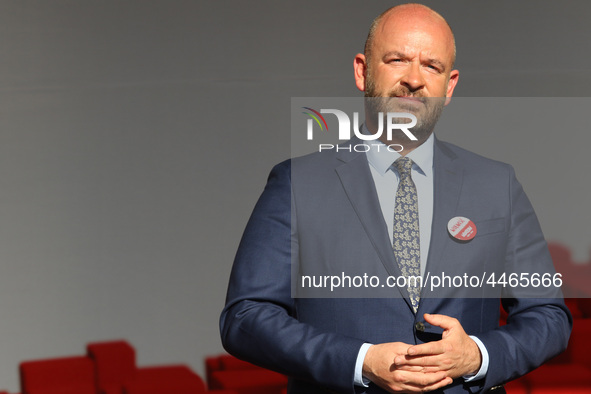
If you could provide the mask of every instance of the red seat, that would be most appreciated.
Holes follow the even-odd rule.
[[[110,394],[186,394],[198,394],[206,392],[205,385],[201,378],[189,368],[183,365],[169,365],[165,366],[137,367],[135,349],[127,342],[122,340],[87,344],[88,355],[94,360],[99,393]]]
[[[567,351],[550,362],[531,372],[520,379],[528,388],[530,394],[563,393],[587,393],[591,394],[591,362],[589,356],[589,349],[591,349],[591,319],[574,319],[573,323],[573,327]]]
[[[532,388],[527,394],[591,394],[591,387],[571,387],[565,386],[567,387],[540,387]]]
[[[19,367],[21,390],[23,394],[96,394],[95,377],[92,361],[88,357],[80,356],[41,360],[22,362]]]
[[[205,360],[205,365],[206,379],[210,388],[210,383],[212,378],[211,374],[215,371],[224,370],[234,370],[255,369],[260,368],[255,365],[245,361],[239,359],[233,356],[227,354],[223,354],[223,355],[207,357]]]
[[[521,380],[517,380],[509,382],[508,383],[504,385],[507,394],[528,394],[527,388],[525,386],[522,382]]]
[[[573,327],[569,343],[569,347],[568,351],[571,357],[573,363],[577,363],[585,366],[591,370],[591,357],[589,357],[589,352],[591,348],[591,318],[587,319],[575,319],[573,322]]]
[[[172,366],[148,367],[138,369],[134,379],[124,383],[124,393],[129,394],[200,394],[206,392],[205,384],[201,378],[187,367],[182,365],[170,365]]]
[[[286,390],[287,384],[287,377],[283,375],[260,367],[227,354],[206,358],[205,363],[208,388],[216,390],[233,390],[240,394],[280,394]]]
[[[544,365],[524,376],[530,388],[553,387],[584,387],[591,388],[591,369],[579,364],[563,364],[559,365]]]
[[[218,390],[220,389],[225,390],[229,389],[234,390],[239,394],[281,394],[282,390],[287,387],[287,377],[281,374],[261,368],[255,369],[231,370],[214,371],[212,374],[212,380],[210,383],[210,388]]]
[[[90,358],[94,361],[94,365],[99,393],[106,394],[122,394],[122,388],[123,382],[133,379],[136,371],[135,358],[135,350],[130,344],[124,341],[112,341],[108,342],[87,344],[87,352]]]
[[[134,379],[123,384],[123,392],[126,394],[199,394],[203,393],[220,394],[239,394],[235,391],[231,390],[221,390],[207,391],[204,383],[200,376],[195,373],[187,367],[182,365],[172,365],[168,366],[150,367],[139,368]],[[165,386],[162,382],[166,382]]]
[[[583,313],[580,307],[579,299],[577,298],[564,298],[565,304],[568,308],[573,318],[574,319],[578,319],[583,318]]]

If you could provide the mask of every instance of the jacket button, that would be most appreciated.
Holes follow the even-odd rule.
[[[423,332],[425,331],[425,326],[423,322],[417,322],[416,321],[415,326],[416,331]]]

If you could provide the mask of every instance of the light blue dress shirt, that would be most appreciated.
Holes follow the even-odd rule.
[[[434,200],[433,163],[434,141],[434,133],[422,144],[407,155],[413,162],[411,176],[416,186],[419,206],[420,256],[420,268],[421,274],[424,278],[431,236]],[[399,174],[391,165],[402,155],[392,150],[387,149],[386,145],[376,140],[371,149],[366,152],[370,167],[371,174],[374,181],[382,213],[389,232],[389,239],[393,239],[393,225],[395,198],[399,180]],[[364,358],[371,344],[366,343],[361,347],[357,357],[354,381],[356,385],[368,387],[369,381],[363,377],[362,372]],[[489,359],[487,350],[481,341],[477,337],[469,336],[475,341],[479,348],[482,356],[481,368],[476,375],[463,377],[467,381],[477,380],[484,377],[488,369]],[[364,125],[364,133],[369,133]]]

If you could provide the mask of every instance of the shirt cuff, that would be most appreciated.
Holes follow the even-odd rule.
[[[485,377],[487,373],[489,364],[489,356],[486,348],[482,342],[476,337],[470,335],[469,337],[476,343],[480,351],[482,359],[481,366],[478,372],[474,375],[466,375],[462,378],[467,382],[473,381],[481,379]]]
[[[364,387],[368,387],[370,382],[369,380],[363,377],[363,366],[364,360],[368,350],[373,345],[368,343],[364,343],[360,349],[356,360],[354,378],[354,384],[358,386]]]

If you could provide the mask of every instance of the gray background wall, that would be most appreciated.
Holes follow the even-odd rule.
[[[370,20],[394,2],[380,1],[186,1],[142,0],[130,1],[0,0],[0,388],[18,391],[17,364],[23,360],[83,353],[86,342],[125,337],[137,348],[139,365],[185,361],[201,373],[204,356],[221,352],[217,323],[233,256],[246,221],[272,165],[289,156],[289,108],[291,96],[356,96],[352,74],[352,58],[362,47]],[[583,1],[486,1],[450,0],[430,3],[448,19],[457,36],[460,82],[455,95],[466,97],[585,97],[591,89],[591,54],[588,50],[590,3]],[[513,163],[536,206],[549,239],[565,241],[582,261],[588,258],[589,166],[586,156],[590,129],[583,119],[578,127],[553,130],[522,128],[504,133],[470,131],[467,136],[457,131],[439,137],[463,142],[480,153]],[[553,169],[546,163],[563,157],[575,176],[558,175],[571,192],[566,202],[547,182]],[[585,99],[576,99],[576,105],[586,106]],[[540,152],[533,156],[522,154],[526,151]]]

